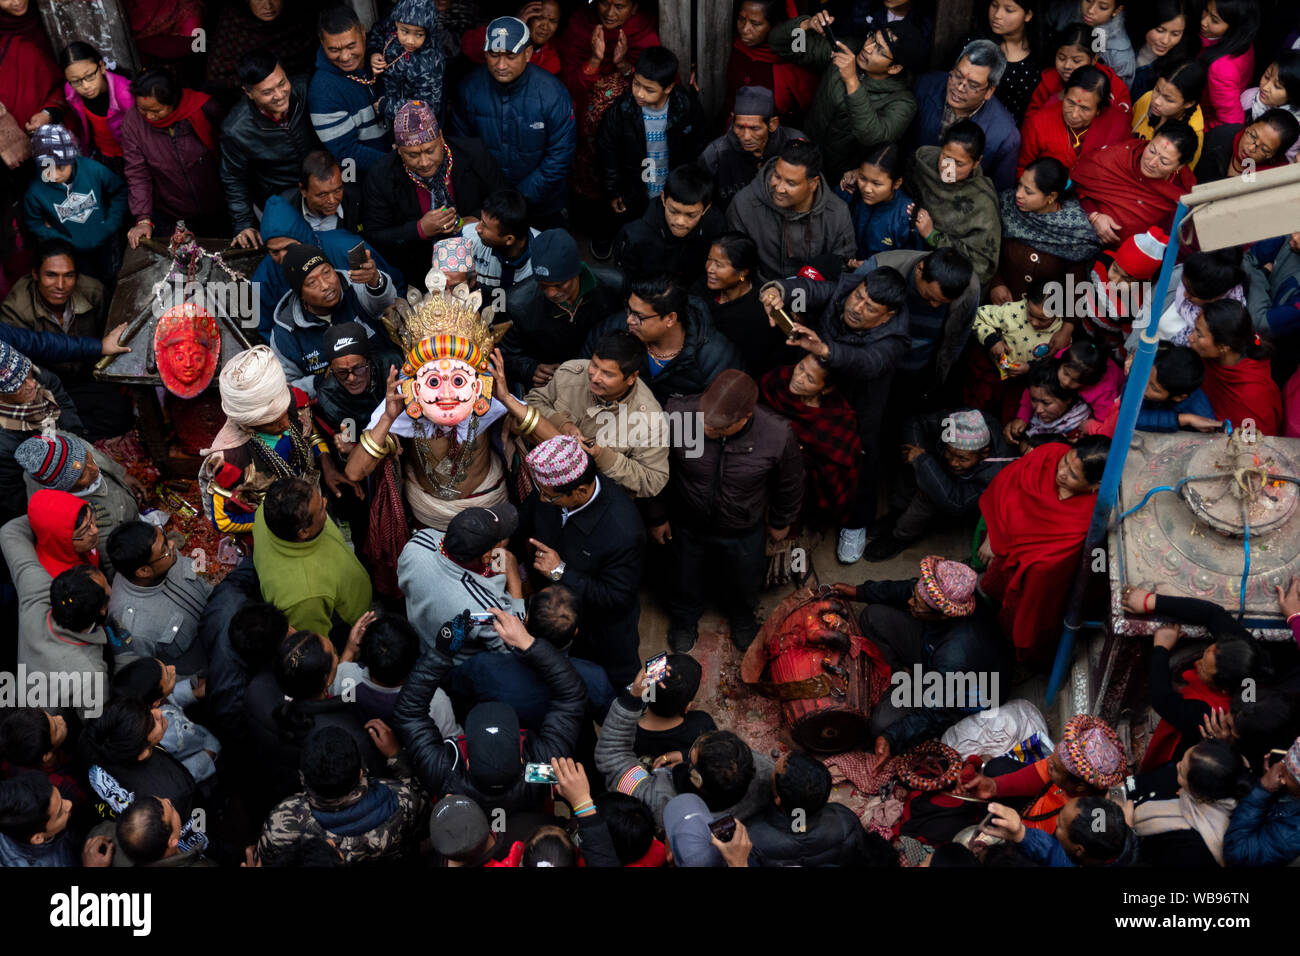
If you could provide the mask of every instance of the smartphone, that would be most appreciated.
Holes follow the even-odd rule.
[[[650,683],[656,683],[661,680],[666,676],[668,667],[668,653],[663,653],[655,657],[648,659],[645,664],[647,679]]]
[[[822,29],[823,34],[829,42],[831,46],[832,52],[838,52],[837,39],[830,24],[825,24]]]
[[[350,270],[357,270],[362,268],[366,265],[367,255],[364,242],[360,242],[348,251],[348,264]]]
[[[720,842],[727,843],[731,841],[735,833],[737,821],[734,816],[729,815],[708,824],[710,831]]]
[[[496,617],[489,611],[483,610],[469,613],[469,619],[472,623],[481,624],[493,623]]]
[[[552,765],[548,763],[526,763],[524,781],[530,784],[558,784],[558,778]]]
[[[772,310],[772,316],[777,326],[787,338],[792,337],[794,333],[794,321],[784,308],[781,308]]]

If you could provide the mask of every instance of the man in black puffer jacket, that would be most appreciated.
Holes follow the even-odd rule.
[[[772,778],[776,801],[746,822],[753,850],[762,866],[796,866],[809,867],[862,865],[865,843],[865,831],[856,814],[845,805],[828,802],[832,786],[830,774],[821,762],[803,752],[785,753],[777,762]]]
[[[255,247],[257,221],[254,208],[263,206],[268,198],[298,183],[302,161],[308,153],[323,148],[312,126],[307,106],[307,78],[289,78],[273,54],[260,49],[246,55],[237,68],[245,96],[235,105],[221,126],[221,176],[236,236],[232,244]]]
[[[429,713],[430,703],[444,676],[452,667],[452,654],[457,648],[451,623],[442,627],[432,649],[425,652],[405,683],[396,703],[393,720],[417,775],[434,800],[452,792],[470,797],[490,815],[499,808],[513,815],[538,808],[550,794],[547,785],[525,783],[524,763],[549,763],[553,757],[574,755],[581,720],[586,712],[587,687],[565,655],[548,642],[535,640],[515,616],[499,611],[495,613],[497,630],[505,644],[536,668],[550,691],[550,708],[538,733],[520,732],[517,716],[510,705],[494,702],[477,704],[466,717],[466,734],[464,740],[444,740]]]
[[[647,346],[640,379],[648,384],[657,400],[665,407],[671,397],[700,394],[726,368],[741,368],[742,363],[733,343],[715,328],[705,301],[689,296],[685,289],[670,278],[660,277],[632,282],[629,289],[626,309],[616,312],[589,333],[581,357],[590,359],[597,344],[610,332],[628,329]]]

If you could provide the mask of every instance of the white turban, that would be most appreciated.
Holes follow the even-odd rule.
[[[270,348],[264,345],[259,345],[239,353],[226,363],[220,374],[219,385],[223,412],[232,424],[246,428],[274,421],[289,408],[292,397],[282,366]]]

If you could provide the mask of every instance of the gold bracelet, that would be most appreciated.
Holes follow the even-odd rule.
[[[391,453],[387,440],[382,448],[374,442],[370,435],[369,430],[361,431],[359,438],[360,443],[364,451],[372,457],[378,460],[382,460]]]
[[[525,415],[518,429],[518,432],[522,438],[529,436],[536,428],[540,419],[540,412],[535,407],[530,407],[528,411]]]

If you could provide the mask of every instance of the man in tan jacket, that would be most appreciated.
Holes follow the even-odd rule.
[[[559,434],[570,434],[579,439],[601,473],[618,484],[634,498],[650,498],[662,491],[668,480],[670,431],[660,405],[650,389],[639,377],[645,345],[625,329],[609,333],[598,342],[591,359],[575,359],[560,364],[549,382],[528,392],[523,403],[509,394],[503,400],[527,442],[535,444]],[[497,370],[498,399],[504,391],[504,369]]]

